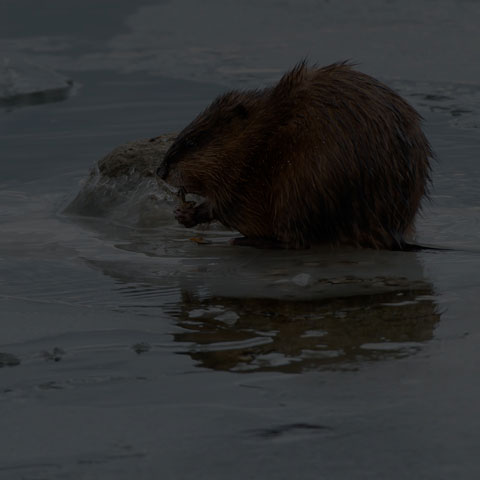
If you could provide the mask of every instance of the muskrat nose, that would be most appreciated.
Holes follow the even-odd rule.
[[[168,174],[168,170],[167,166],[165,162],[163,162],[157,169],[155,174],[163,180],[165,180]]]

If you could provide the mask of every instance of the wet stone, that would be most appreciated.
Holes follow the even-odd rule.
[[[175,137],[171,135],[162,135],[156,138],[137,140],[118,146],[94,164],[85,180],[82,184],[78,193],[67,206],[63,213],[69,215],[87,217],[102,217],[109,218],[119,223],[148,228],[157,227],[167,218],[171,218],[171,206],[174,202],[174,196],[166,184],[160,189],[155,176],[155,172]]]
[[[58,362],[62,359],[65,354],[65,352],[62,348],[56,347],[54,347],[52,351],[43,351],[42,354],[43,358],[48,361]]]
[[[20,359],[19,359],[15,356],[13,354],[5,353],[1,353],[0,351],[0,367],[16,366],[20,364]]]

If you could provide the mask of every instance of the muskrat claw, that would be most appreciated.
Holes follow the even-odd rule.
[[[186,201],[186,192],[184,187],[180,187],[177,193],[177,197],[180,199],[182,203],[185,203]]]

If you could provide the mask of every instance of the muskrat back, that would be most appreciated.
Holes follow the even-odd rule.
[[[432,150],[421,128],[421,117],[406,101],[384,84],[342,62],[321,68],[309,66],[302,62],[281,78],[277,85],[262,90],[232,91],[220,96],[182,131],[168,151],[157,173],[164,180],[185,192],[203,195],[205,202],[196,206],[191,204],[178,207],[175,213],[179,222],[189,227],[215,219],[245,235],[235,243],[300,248],[319,243],[346,244],[364,247],[395,249],[403,248],[407,236],[412,233],[415,216],[428,189]]]

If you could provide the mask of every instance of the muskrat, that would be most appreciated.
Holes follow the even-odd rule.
[[[322,67],[310,66],[304,61],[285,74],[275,86],[259,90],[231,91],[220,96],[182,131],[168,150],[157,172],[157,176],[179,189],[180,194],[194,193],[205,197],[204,203],[184,202],[175,210],[176,219],[188,228],[215,219],[244,235],[232,243],[267,247],[302,248],[321,243],[350,245],[380,249],[404,249],[408,235],[413,232],[414,219],[423,197],[428,195],[432,150],[421,128],[421,116],[393,90],[370,76],[355,70],[351,64],[344,62]]]

